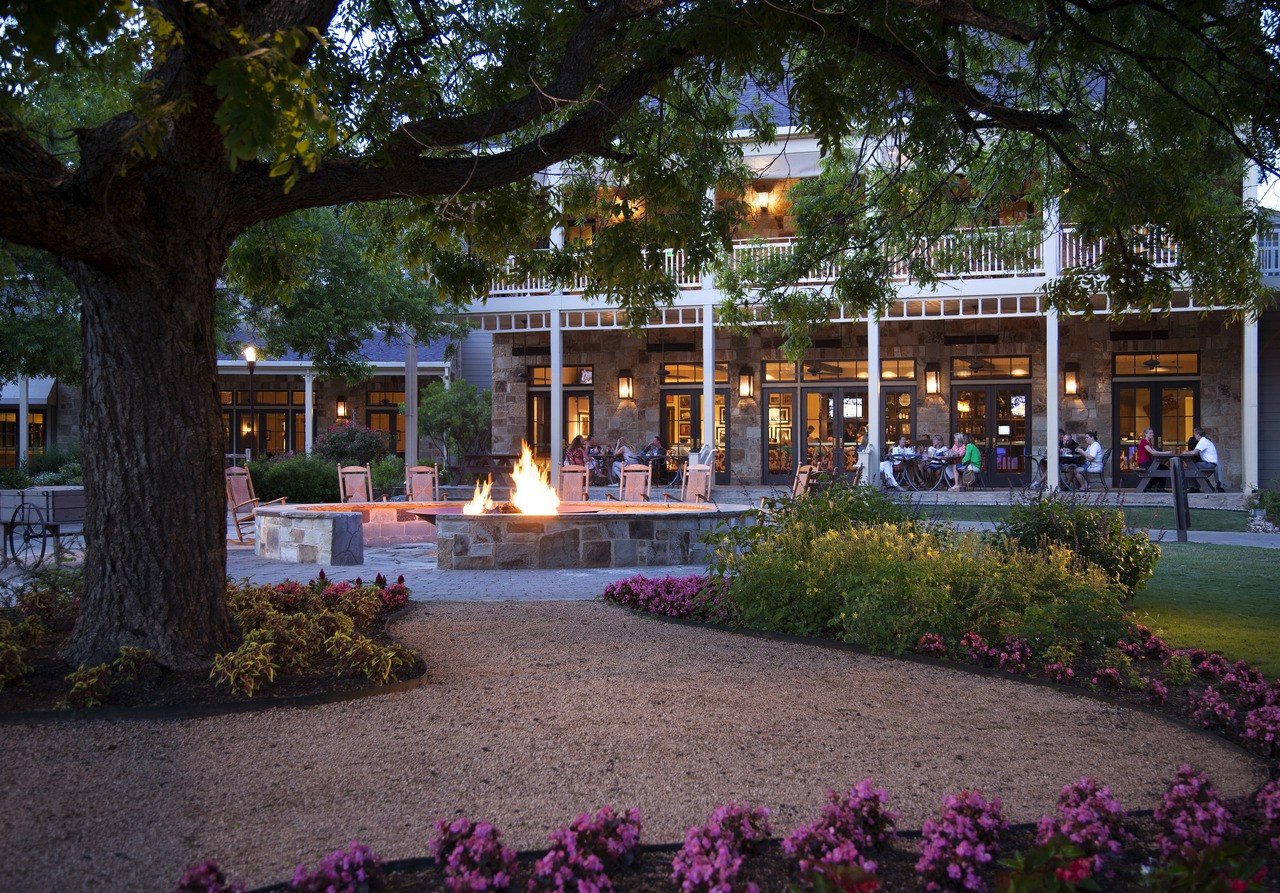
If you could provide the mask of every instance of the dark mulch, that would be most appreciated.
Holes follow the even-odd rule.
[[[335,661],[325,658],[317,661],[310,674],[277,674],[276,679],[250,698],[214,685],[207,671],[170,671],[152,667],[136,681],[122,682],[114,686],[102,706],[114,708],[152,708],[180,712],[185,709],[217,712],[218,708],[239,709],[244,707],[263,708],[300,699],[356,697],[383,688],[361,677],[352,677],[340,672]],[[69,713],[59,708],[71,685],[65,677],[78,668],[63,659],[60,653],[71,632],[71,622],[63,622],[54,627],[41,643],[29,652],[27,659],[34,671],[0,689],[0,716],[35,713]],[[397,641],[389,631],[389,621],[400,615],[379,618],[376,628],[364,631],[371,638],[386,646]],[[400,677],[401,682],[420,679],[428,668],[419,655],[413,668]],[[98,707],[69,712],[92,714]],[[9,616],[11,609],[0,609],[0,618]]]
[[[611,873],[610,878],[617,893],[637,893],[641,891],[674,891],[678,889],[671,876],[673,858],[678,849],[677,845],[645,846],[636,865]],[[1101,884],[1107,891],[1136,891],[1146,889],[1142,882],[1142,867],[1156,858],[1154,844],[1155,826],[1150,816],[1135,816],[1126,824],[1136,839],[1122,857],[1111,863],[1115,875]],[[800,879],[792,862],[783,853],[777,839],[768,842],[745,858],[735,889],[743,889],[747,883],[755,883],[761,891],[783,891],[799,887]],[[924,884],[915,870],[921,843],[918,833],[908,833],[886,850],[877,855],[877,875],[883,891],[924,891]],[[424,893],[446,889],[443,871],[428,857],[388,863],[387,893]],[[1002,834],[1000,860],[1034,846],[1035,830],[1029,826],[1017,826]],[[534,864],[542,853],[521,853],[513,890],[526,890]],[[257,893],[284,893],[288,885],[279,884],[260,889]],[[1280,890],[1279,878],[1268,878],[1265,888],[1270,891]],[[997,868],[988,874],[995,881],[1003,869]]]

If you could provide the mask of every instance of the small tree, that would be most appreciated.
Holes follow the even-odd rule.
[[[394,443],[389,433],[379,431],[354,423],[332,425],[316,441],[313,452],[322,459],[342,465],[370,465],[394,450]]]
[[[491,429],[491,393],[479,389],[465,381],[455,381],[447,389],[442,381],[431,382],[422,392],[419,410],[420,432],[440,451],[455,462],[462,456],[484,451],[490,443]]]

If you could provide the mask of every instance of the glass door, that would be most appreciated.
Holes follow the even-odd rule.
[[[989,486],[1023,485],[1029,480],[1027,452],[1030,428],[1030,387],[1026,385],[969,385],[953,387],[952,412],[955,431],[969,436],[982,453],[984,478]]]
[[[1117,383],[1113,385],[1114,422],[1113,427],[1113,465],[1120,487],[1134,487],[1138,483],[1137,446],[1147,426],[1154,430],[1156,448],[1175,451],[1183,451],[1199,418],[1199,383]]]
[[[765,428],[763,440],[765,452],[764,475],[765,482],[789,482],[795,470],[795,426],[799,416],[796,410],[797,397],[794,391],[766,390],[763,423]]]
[[[842,388],[825,389],[807,389],[802,392],[804,437],[803,444],[803,463],[816,466],[819,471],[834,475],[849,474],[857,466],[858,450],[866,437],[866,389]]]
[[[701,449],[703,411],[702,390],[664,391],[661,420],[662,439],[669,452],[668,470],[673,473],[683,465],[689,455]],[[714,395],[714,444],[716,448],[715,472],[717,484],[729,484],[729,465],[727,451],[729,433],[728,392],[717,390]]]

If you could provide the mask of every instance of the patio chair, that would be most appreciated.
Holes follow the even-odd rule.
[[[585,502],[589,500],[589,472],[587,468],[578,466],[567,466],[561,468],[559,481],[557,487],[557,492],[561,502]]]
[[[237,543],[245,543],[243,525],[248,525],[252,529],[255,510],[262,505],[285,504],[286,498],[280,498],[263,503],[256,497],[250,473],[247,468],[233,466],[225,469],[225,477],[228,506],[232,523],[236,526]]]
[[[692,464],[687,467],[679,498],[664,493],[664,498],[668,501],[672,500],[691,503],[709,503],[711,499],[711,494],[714,475],[714,470],[711,465]]]
[[[1091,482],[1095,480],[1102,488],[1104,493],[1109,491],[1110,487],[1107,480],[1109,473],[1113,453],[1112,449],[1108,448],[1103,451],[1102,460],[1102,470],[1095,472],[1081,471],[1082,478],[1087,483]]]
[[[434,502],[441,501],[438,470],[433,466],[423,466],[419,465],[406,469],[406,500],[410,502]]]
[[[344,467],[339,465],[340,502],[345,503],[365,503],[373,501],[372,497],[371,476],[369,466],[350,466]]]
[[[643,464],[625,465],[622,469],[619,484],[619,491],[617,495],[610,493],[606,494],[607,498],[622,502],[634,502],[649,501],[652,475],[651,466]]]

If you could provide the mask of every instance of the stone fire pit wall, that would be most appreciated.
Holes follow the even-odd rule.
[[[346,566],[363,564],[364,539],[362,514],[358,511],[321,511],[273,507],[256,512],[255,553],[262,557],[294,563]]]
[[[538,569],[640,567],[700,563],[708,559],[707,550],[700,538],[724,521],[736,522],[747,507],[728,509],[702,511],[602,512],[598,514],[570,514],[555,516],[531,516],[500,514],[478,516],[444,515],[437,518],[438,563],[441,570]]]

